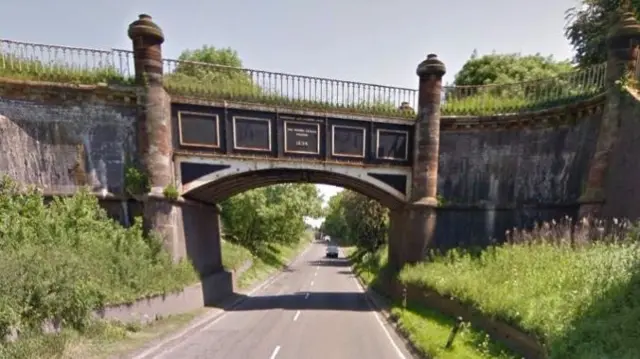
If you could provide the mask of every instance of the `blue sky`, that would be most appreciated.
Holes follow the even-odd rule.
[[[539,2],[518,0],[459,0],[437,1],[397,0],[393,1],[371,0],[221,0],[212,1],[194,0],[171,1],[163,0],[99,0],[83,1],[77,0],[45,1],[31,0],[7,1],[0,6],[1,37],[11,40],[103,49],[114,48],[131,49],[131,44],[126,34],[128,24],[141,13],[149,14],[164,29],[166,40],[163,49],[163,57],[176,58],[183,49],[199,47],[204,44],[237,49],[246,67],[272,71],[293,73],[413,88],[417,88],[416,65],[430,53],[436,53],[449,69],[444,82],[449,82],[475,49],[481,54],[496,52],[540,53],[561,59],[570,58],[573,52],[563,34],[565,10],[578,4],[578,0],[543,0]],[[320,186],[327,198],[338,190],[328,186]]]

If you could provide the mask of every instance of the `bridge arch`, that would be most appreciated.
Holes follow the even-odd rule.
[[[176,173],[180,183],[183,197],[205,203],[217,203],[234,195],[256,188],[283,183],[308,183],[334,185],[355,191],[379,201],[383,205],[393,209],[401,207],[406,203],[410,193],[411,167],[370,167],[359,164],[353,165],[283,161],[275,161],[271,158],[239,159],[226,158],[222,159],[196,157],[176,158]]]

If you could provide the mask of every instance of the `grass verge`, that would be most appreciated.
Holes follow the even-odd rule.
[[[123,356],[147,342],[178,330],[185,326],[197,316],[206,311],[204,309],[193,312],[161,318],[147,325],[123,324],[115,322],[95,321],[90,322],[83,330],[66,329],[57,334],[43,335],[39,333],[27,334],[18,341],[8,345],[0,346],[0,358],[13,359],[31,359],[35,358],[50,359],[103,359]]]
[[[451,348],[447,349],[445,345],[451,331],[455,324],[455,320],[414,303],[408,302],[406,309],[398,301],[391,301],[390,306],[391,313],[397,320],[397,324],[419,351],[426,356],[441,359],[513,359],[518,358],[500,345],[490,341],[488,335],[467,325],[460,331]],[[369,286],[375,286],[386,266],[388,248],[384,247],[374,253],[363,253],[351,248],[345,251],[353,261],[356,274]]]
[[[537,337],[547,347],[549,358],[640,358],[640,328],[637,324],[640,320],[640,247],[637,229],[632,229],[622,241],[609,242],[603,241],[572,247],[568,239],[552,242],[545,240],[544,234],[532,234],[526,243],[508,244],[488,248],[479,253],[453,250],[428,262],[405,268],[401,274],[401,281],[431,288],[444,295],[451,295],[475,307],[486,314],[517,326]],[[569,233],[558,227],[556,233]]]
[[[290,245],[276,243],[266,245],[263,250],[253,256],[253,265],[244,272],[240,274],[237,280],[238,286],[243,289],[247,288],[266,279],[276,272],[282,269],[307,246],[312,242],[313,235],[308,232],[298,242]]]

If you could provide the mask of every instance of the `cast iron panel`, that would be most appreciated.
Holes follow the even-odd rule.
[[[187,111],[178,111],[177,115],[178,119],[179,135],[179,144],[184,147],[220,148],[220,121],[219,116],[215,114]]]
[[[219,165],[199,163],[181,162],[180,165],[181,180],[184,185],[203,176],[226,169],[230,167],[229,165]]]
[[[376,158],[380,159],[398,161],[407,161],[409,157],[409,132],[402,130],[395,130],[378,128],[376,131]]]
[[[233,124],[233,149],[236,150],[259,151],[264,152],[271,152],[272,148],[272,133],[271,120],[267,118],[250,117],[238,116],[234,116],[232,120]]]
[[[299,154],[314,155],[316,156],[320,154],[320,139],[321,127],[319,123],[302,121],[283,117],[284,145],[284,152],[288,154]]]
[[[333,124],[331,127],[332,139],[332,150],[331,155],[338,157],[346,157],[365,158],[366,152],[367,128],[362,126],[354,126]]]
[[[384,183],[397,190],[402,194],[407,195],[407,176],[405,175],[390,174],[372,173],[368,173],[368,175]]]

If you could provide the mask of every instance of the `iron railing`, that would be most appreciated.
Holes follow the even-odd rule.
[[[134,77],[134,64],[132,51],[114,49],[104,50],[20,42],[0,39],[0,77],[6,77],[45,81],[77,83],[86,84],[109,83],[130,83]]]
[[[242,101],[268,105],[279,105],[304,109],[414,117],[418,99],[417,90],[413,89],[250,69],[195,62],[163,59],[165,86],[172,94],[210,99]],[[472,116],[502,114],[538,110],[578,101],[604,92],[606,64],[602,64],[550,78],[511,84],[476,86],[445,86],[442,99],[442,111],[444,115]],[[135,76],[133,55],[132,51],[114,49],[104,50],[19,42],[0,39],[0,77],[7,77],[46,81],[93,84],[101,83],[116,84],[132,84]]]
[[[549,78],[516,83],[476,86],[445,86],[443,90],[443,103],[442,112],[446,115],[481,115],[504,114],[540,110],[571,103],[586,99],[605,92],[605,83],[606,63],[587,68],[573,71]]]
[[[321,109],[341,111],[392,113],[404,112],[413,117],[412,109],[417,107],[417,90],[413,89],[387,86],[291,74],[225,66],[199,62],[164,59],[164,76],[166,87],[170,92],[182,95],[254,102],[265,104],[285,105],[311,109]]]

